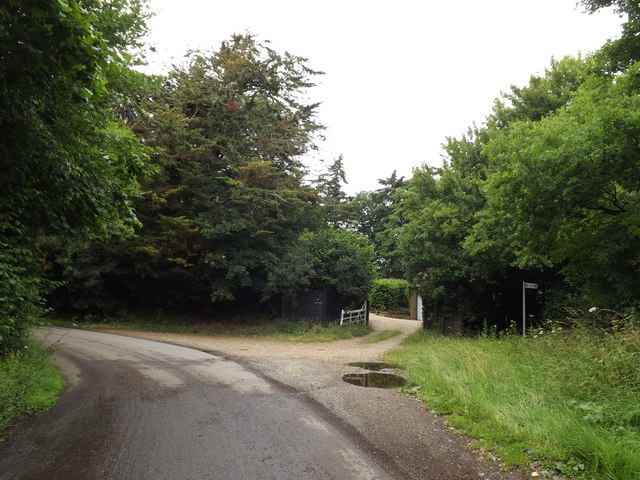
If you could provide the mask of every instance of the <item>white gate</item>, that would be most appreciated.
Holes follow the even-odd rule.
[[[341,326],[346,323],[350,324],[357,323],[366,323],[367,302],[365,301],[360,309],[347,311],[343,310],[341,312],[340,324]]]

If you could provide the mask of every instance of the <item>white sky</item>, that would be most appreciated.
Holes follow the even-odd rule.
[[[149,23],[151,33],[149,40],[159,52],[147,58],[154,73],[166,72],[171,63],[180,63],[187,49],[215,50],[234,33],[252,33],[260,41],[269,40],[275,50],[308,58],[310,67],[326,73],[315,78],[319,85],[310,91],[310,101],[322,102],[317,119],[326,126],[327,141],[320,145],[320,155],[328,163],[343,154],[348,184],[345,189],[349,194],[378,188],[377,179],[388,177],[395,168],[401,176],[410,177],[412,168],[424,164],[441,165],[443,151],[441,146],[447,136],[460,137],[473,122],[480,124],[491,111],[493,100],[512,85],[524,86],[532,74],[541,74],[553,58],[593,52],[608,39],[619,35],[622,20],[610,10],[588,15],[575,6],[578,0],[484,0],[428,1],[328,0],[312,2],[301,0],[150,0],[150,9],[157,14]]]

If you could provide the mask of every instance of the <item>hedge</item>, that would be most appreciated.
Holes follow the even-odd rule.
[[[407,280],[397,279],[386,278],[374,280],[369,295],[370,308],[374,310],[390,312],[399,311],[406,311],[409,307],[409,286]]]

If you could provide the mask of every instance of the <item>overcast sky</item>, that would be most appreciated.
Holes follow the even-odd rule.
[[[310,67],[325,72],[309,95],[312,101],[322,102],[317,119],[327,127],[327,141],[320,146],[320,155],[327,163],[343,154],[348,184],[345,189],[348,193],[379,188],[377,179],[388,177],[395,168],[401,176],[410,177],[412,168],[423,164],[440,165],[442,160],[442,144],[447,136],[460,137],[473,122],[480,124],[491,111],[494,99],[511,85],[525,86],[531,74],[543,73],[552,58],[593,52],[608,39],[618,37],[622,20],[610,10],[588,15],[575,6],[577,0],[486,0],[426,1],[328,0],[312,2],[300,0],[149,0],[150,8],[156,15],[149,23],[151,33],[149,40],[158,50],[149,57],[151,72],[160,73],[167,70],[172,62],[180,64],[187,49],[215,50],[234,33],[252,33],[259,41],[270,40],[272,48],[308,58]]]

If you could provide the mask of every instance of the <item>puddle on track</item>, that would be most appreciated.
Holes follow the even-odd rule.
[[[362,368],[368,370],[376,371],[387,370],[392,370],[400,368],[400,363],[389,362],[385,362],[377,361],[375,362],[353,362],[346,364],[349,366],[353,366]]]
[[[370,373],[357,374],[353,373],[343,375],[343,381],[359,386],[378,388],[393,388],[402,386],[406,384],[406,379],[398,375],[376,372],[368,372]]]

